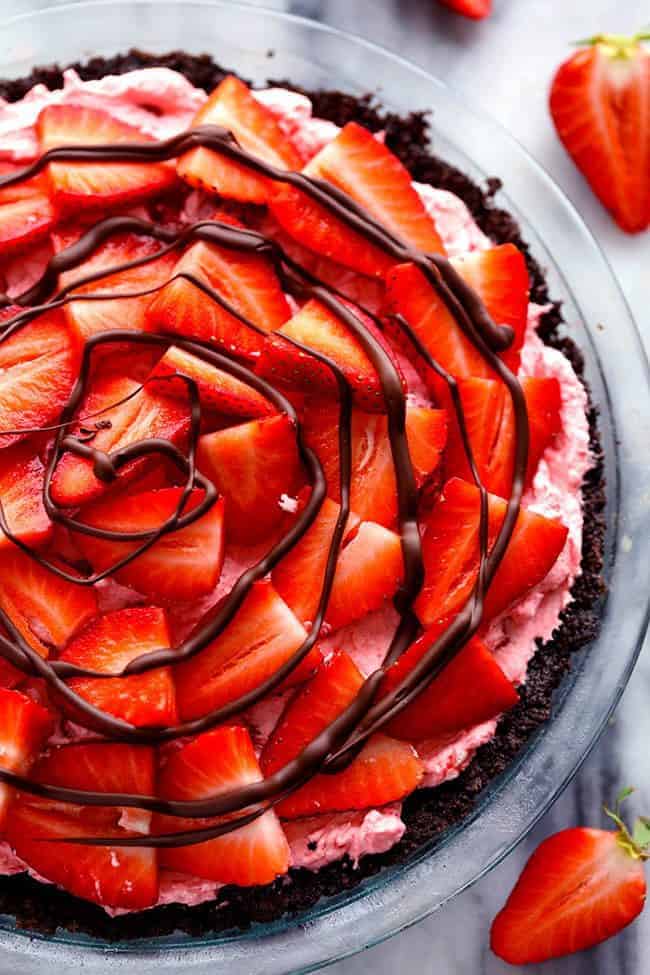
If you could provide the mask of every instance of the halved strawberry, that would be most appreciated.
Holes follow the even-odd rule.
[[[369,519],[387,527],[393,527],[397,516],[397,498],[394,468],[389,439],[387,417],[377,414],[368,414],[354,409],[352,417],[352,472],[350,498],[351,509],[363,520]],[[447,427],[445,411],[407,405],[406,416],[406,432],[417,485],[421,488],[431,477],[438,467],[446,441]],[[328,404],[307,405],[302,415],[302,425],[305,441],[316,453],[324,468],[327,480],[329,497],[340,502],[339,457],[339,414],[337,406]]]
[[[73,300],[65,306],[65,314],[70,325],[83,340],[96,334],[113,329],[127,329],[136,331],[147,329],[146,310],[152,299],[151,294],[140,297],[123,297],[127,293],[156,288],[169,279],[177,259],[171,252],[146,264],[102,277],[76,289],[73,294],[108,294],[106,301],[88,300]],[[113,237],[98,248],[89,259],[77,267],[60,275],[59,288],[68,287],[81,277],[153,254],[160,249],[160,245],[152,240],[129,234]]]
[[[189,377],[197,384],[202,407],[217,411],[222,414],[241,418],[264,417],[269,416],[276,412],[270,401],[252,387],[226,372],[195,356],[179,348],[172,346],[159,361],[153,370],[152,376],[166,377],[176,375]],[[186,386],[181,382],[174,381],[163,384],[162,388],[167,389],[169,394],[181,394],[186,401]]]
[[[425,626],[429,626],[458,612],[466,602],[477,577],[479,562],[480,495],[477,487],[454,477],[444,486],[442,498],[425,519],[423,545],[425,581],[415,605],[416,612]],[[567,529],[559,520],[551,519],[521,508],[510,542],[485,599],[483,621],[487,622],[518,600],[545,577],[556,561],[566,541]],[[489,494],[489,546],[491,550],[504,519],[507,501]]]
[[[60,659],[102,673],[118,672],[135,658],[145,653],[170,646],[170,637],[164,611],[156,607],[138,607],[120,609],[96,618],[68,644]],[[68,681],[70,688],[91,704],[136,726],[174,725],[177,721],[175,694],[171,668],[161,667],[142,674],[112,679],[73,678]]]
[[[415,741],[456,733],[491,719],[515,706],[519,699],[512,682],[508,680],[489,650],[479,639],[475,638],[468,642],[458,654],[432,682],[408,705],[384,727],[385,732],[397,738]],[[416,641],[389,670],[379,692],[382,697],[400,683],[431,646],[440,634],[442,627],[433,627]]]
[[[470,19],[480,20],[486,17],[491,13],[492,7],[492,0],[439,0],[443,5],[448,7],[455,12]]]
[[[367,521],[360,523],[356,515],[350,514],[338,560],[325,620],[332,628],[339,628],[355,621],[380,607],[395,594],[403,578],[403,563],[400,539],[398,535],[375,523]],[[326,497],[315,520],[300,540],[273,570],[272,579],[278,591],[301,621],[310,622],[314,620],[323,583],[329,547],[340,509],[338,504]]]
[[[491,493],[507,498],[511,490],[514,462],[515,443],[514,414],[511,397],[505,385],[497,380],[479,379],[465,379],[457,381],[467,431],[475,463],[482,482]],[[542,455],[561,428],[561,390],[557,379],[532,377],[520,380],[528,410],[529,432],[529,447],[525,486],[531,483]],[[446,463],[447,475],[470,480],[471,474],[454,411],[449,407],[450,427],[449,446]]]
[[[79,162],[65,161],[48,163],[48,174],[54,206],[73,214],[77,208],[118,206],[156,194],[171,186],[177,180],[174,168],[168,164],[111,161]],[[104,110],[79,105],[62,104],[46,106],[38,116],[36,127],[42,153],[54,148],[64,146],[101,145],[152,141],[137,129],[114,118]]]
[[[120,846],[120,838],[133,835],[133,830],[123,828],[119,823],[123,813],[118,807],[86,807],[40,799],[24,793],[13,805],[8,828],[8,840],[21,858],[40,875],[78,896],[107,907],[134,910],[152,906],[158,898],[158,875],[156,851],[152,849]],[[153,749],[125,744],[89,743],[67,745],[55,749],[34,767],[31,774],[37,781],[63,787],[102,792],[123,792],[150,795],[155,791]],[[95,837],[99,835],[115,837],[114,845],[87,846],[65,842],[73,837]],[[148,815],[140,811],[137,818],[138,831],[148,832]],[[130,810],[129,820],[134,821],[134,811]]]
[[[262,255],[224,247],[198,240],[186,250],[172,270],[172,277],[187,273],[215,291],[241,315],[266,332],[274,331],[290,317],[290,309],[272,264]],[[151,302],[147,315],[150,330],[175,333],[209,342],[245,357],[255,357],[263,346],[263,338],[187,279],[180,277],[170,282]],[[216,213],[215,218],[236,226],[241,224],[224,214]]]
[[[183,441],[189,426],[188,405],[174,396],[164,395],[160,389],[139,388],[137,383],[127,378],[110,374],[94,378],[79,410],[79,415],[90,419],[80,421],[80,426],[95,430],[95,422],[100,424],[91,441],[92,447],[110,453],[149,438],[159,438],[178,443]],[[107,490],[107,484],[94,475],[92,461],[67,452],[63,455],[58,464],[52,480],[52,496],[56,503],[65,506],[78,506],[101,496]],[[119,472],[119,480],[125,483],[144,468],[155,462],[155,455],[148,455],[128,462]]]
[[[328,143],[312,158],[304,169],[305,174],[327,180],[345,192],[395,235],[412,247],[426,253],[444,253],[444,247],[436,229],[435,224],[413,186],[409,172],[395,155],[367,129],[353,121],[347,123],[335,138]]]
[[[220,499],[199,519],[183,528],[165,534],[148,549],[114,574],[117,580],[154,599],[177,601],[193,599],[212,591],[219,578],[223,562],[223,528],[224,506]],[[177,510],[183,490],[178,486],[106,498],[84,508],[79,518],[87,525],[122,532],[154,531],[167,521]],[[112,566],[141,545],[142,541],[115,541],[75,532],[74,539],[94,569],[102,571]],[[203,500],[204,491],[194,489],[183,511],[190,512]]]
[[[245,544],[264,540],[281,522],[284,517],[281,501],[282,494],[292,496],[300,475],[300,462],[297,448],[295,427],[287,415],[280,415],[235,426],[201,437],[197,456],[199,468],[217,487],[226,502],[225,513],[226,534],[229,541]]]
[[[264,161],[280,169],[300,170],[302,163],[301,157],[281,128],[273,113],[253,96],[245,83],[231,75],[226,77],[217,87],[192,121],[193,127],[207,124],[222,126],[232,133],[242,148]],[[223,197],[250,203],[263,203],[267,201],[270,184],[268,180],[245,165],[229,159],[224,155],[210,149],[199,147],[184,154],[178,161],[178,174],[193,186],[217,193]]]
[[[513,965],[536,963],[582,951],[606,940],[621,931],[641,913],[646,899],[644,864],[650,855],[647,817],[639,817],[632,830],[628,830],[620,815],[620,802],[634,790],[626,789],[621,792],[613,811],[604,810],[618,828],[610,830],[581,827],[563,830],[545,839],[530,857],[506,903],[493,922],[490,940],[492,950],[501,958]]]
[[[31,546],[39,546],[46,542],[51,534],[53,526],[46,513],[42,497],[44,474],[44,467],[31,443],[23,442],[7,448],[2,452],[0,467],[0,498],[6,522],[10,530],[22,541]],[[0,529],[0,549],[14,546]]]
[[[260,685],[291,657],[306,639],[307,633],[268,581],[256,582],[234,618],[219,637],[193,658],[178,665],[174,672],[179,710],[183,719],[199,717],[237,698]],[[286,686],[303,681],[310,675],[320,659],[320,652],[315,647],[287,679]]]
[[[356,697],[363,683],[362,675],[349,655],[337,650],[330,658],[322,663],[313,677],[304,687],[298,690],[287,705],[273,732],[264,747],[260,760],[260,765],[265,776],[269,777],[294,759],[351,704]]]
[[[388,313],[402,315],[435,360],[453,376],[490,378],[494,375],[483,356],[465,335],[442,299],[420,270],[414,264],[401,264],[390,270],[386,276]],[[514,331],[514,342],[501,356],[516,372],[526,324],[529,284],[527,268],[522,253],[511,243],[454,259],[451,263],[468,284],[478,293],[496,324],[508,324]],[[438,378],[431,378],[434,389],[444,388]]]
[[[416,788],[422,776],[422,765],[411,747],[382,735],[376,735],[367,743],[359,754],[344,771],[332,775],[318,774],[277,806],[279,815],[288,819],[320,813],[374,807],[401,799]],[[363,678],[348,654],[338,652],[322,665],[306,687],[299,690],[286,707],[262,754],[261,763],[265,775],[269,776],[295,758],[351,704],[363,683]]]
[[[251,823],[211,840],[198,844],[161,850],[160,863],[167,868],[221,883],[248,886],[267,884],[286,872],[289,866],[289,846],[275,812],[269,811]],[[225,726],[200,735],[172,754],[160,772],[158,790],[163,799],[192,800],[207,798],[260,781],[262,777],[248,731],[242,727]],[[165,833],[201,828],[217,823],[218,819],[184,819],[156,814],[154,821],[154,832]]]
[[[258,365],[257,373],[270,380],[307,393],[316,393],[336,397],[338,390],[335,378],[327,365],[283,339],[285,335],[328,357],[337,365],[351,385],[357,406],[373,412],[384,412],[386,408],[379,377],[363,347],[341,318],[320,302],[312,298],[274,335],[269,337]],[[389,345],[368,317],[354,307],[349,306],[363,325],[379,341],[399,372]]]
[[[77,374],[79,359],[79,344],[69,331],[62,313],[58,310],[46,312],[20,328],[0,343],[0,449],[22,439],[28,433],[2,433],[11,430],[29,430],[55,422],[67,401]],[[20,308],[3,309],[2,317],[6,319],[19,312]]]
[[[0,606],[31,646],[46,658],[49,645],[60,649],[78,630],[97,613],[96,595],[92,589],[60,578],[14,546],[0,553]]]
[[[17,691],[0,688],[0,767],[5,770],[23,773],[27,772],[53,728],[54,722],[51,714],[45,709],[25,695]],[[12,797],[12,790],[4,784],[0,784],[0,830],[4,830],[8,807]]]
[[[278,183],[273,186],[268,202],[269,210],[281,228],[302,246],[315,253],[326,257],[367,277],[383,277],[395,263],[394,259],[378,246],[340,220],[327,208],[296,187]]]
[[[583,42],[585,46],[571,55],[559,68],[553,80],[550,95],[550,111],[561,141],[594,192],[622,229],[631,234],[646,230],[650,223],[650,54],[644,44],[648,34],[641,33],[629,38],[616,35],[599,34]]]
[[[54,222],[54,213],[48,196],[41,194],[32,194],[21,199],[0,203],[0,257],[25,249],[46,236]]]

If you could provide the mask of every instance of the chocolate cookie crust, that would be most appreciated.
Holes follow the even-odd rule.
[[[321,899],[352,888],[389,865],[402,862],[422,846],[468,815],[482,790],[509,765],[528,738],[550,716],[552,693],[570,668],[572,653],[594,638],[599,628],[603,557],[605,491],[602,454],[595,407],[590,405],[588,417],[594,465],[586,476],[583,491],[584,525],[581,574],[572,588],[573,601],[562,614],[561,623],[549,642],[539,644],[516,708],[501,719],[494,739],[480,748],[469,766],[458,778],[435,789],[418,791],[405,802],[402,816],[408,828],[401,842],[384,854],[365,856],[355,870],[347,859],[325,866],[317,874],[302,868],[290,870],[291,883],[281,880],[262,888],[223,887],[217,900],[193,907],[172,905],[111,919],[101,908],[23,875],[0,879],[0,912],[16,917],[18,926],[47,934],[59,928],[86,933],[111,941],[167,935],[179,930],[194,936],[224,932],[303,912]],[[501,181],[492,178],[482,188],[458,170],[430,154],[429,122],[424,112],[402,117],[384,111],[370,95],[358,98],[334,90],[305,92],[313,102],[314,114],[340,125],[354,119],[374,131],[384,129],[387,144],[401,159],[416,180],[451,191],[464,200],[482,231],[497,243],[512,242],[525,253],[531,279],[531,300],[542,305],[550,302],[543,272],[531,255],[513,218],[493,203]],[[157,57],[134,49],[123,55],[71,65],[85,81],[151,66],[165,66],[184,74],[193,85],[211,91],[227,73],[207,55],[193,56],[179,51]],[[561,350],[582,379],[584,368],[581,353],[572,340],[561,334],[562,317],[559,304],[554,302],[540,323],[539,333],[545,343]],[[0,97],[17,102],[38,82],[53,90],[63,85],[62,69],[56,65],[37,68],[26,78],[0,81]],[[297,90],[289,81],[272,82]]]

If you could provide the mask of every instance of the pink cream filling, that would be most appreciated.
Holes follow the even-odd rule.
[[[508,677],[519,684],[525,680],[527,665],[535,650],[535,638],[548,639],[557,625],[560,613],[570,600],[570,587],[580,571],[582,524],[581,482],[590,464],[585,392],[569,361],[558,351],[543,345],[535,330],[544,309],[531,304],[520,375],[558,377],[562,392],[562,431],[545,454],[523,504],[541,513],[559,517],[569,529],[568,542],[552,570],[537,588],[491,625],[486,640]],[[166,138],[187,127],[207,96],[178,74],[165,68],[151,68],[83,83],[72,69],[65,72],[63,90],[51,92],[39,84],[18,104],[0,103],[0,156],[27,161],[38,153],[34,124],[41,109],[47,104],[66,103],[99,107],[157,138]],[[314,870],[347,854],[354,865],[366,854],[384,852],[400,840],[405,830],[399,802],[386,808],[319,816],[285,824],[293,865]],[[339,131],[332,123],[312,117],[310,99],[278,88],[254,93],[275,115],[306,161]],[[414,184],[436,224],[450,257],[491,246],[462,201],[449,192],[420,184]],[[416,744],[427,771],[422,786],[435,786],[458,776],[471,760],[477,748],[493,737],[497,721],[490,721],[451,737]],[[387,608],[323,640],[325,651],[343,645],[366,675],[379,664],[392,633],[396,617],[392,608]],[[220,885],[210,881],[162,870],[159,904],[178,903],[194,905],[213,898]],[[6,285],[11,294],[18,294],[39,277],[50,250],[44,245],[8,268]],[[230,589],[236,575],[260,553],[231,553],[216,592],[192,613],[192,619],[175,620],[175,636],[179,636],[209,605]],[[261,750],[283,708],[284,698],[280,695],[258,704],[247,716],[256,749]],[[6,843],[0,843],[0,874],[13,874],[27,869]],[[107,607],[125,604],[125,590],[109,583],[101,597]],[[407,370],[412,400],[427,399],[412,370]],[[57,741],[81,738],[84,731],[68,725],[58,732]],[[189,206],[200,206],[200,200],[190,198]],[[282,505],[290,507],[293,499],[285,498]]]

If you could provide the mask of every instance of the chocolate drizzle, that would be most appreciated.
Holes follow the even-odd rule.
[[[422,584],[424,572],[417,518],[418,495],[405,432],[405,395],[391,358],[337,289],[327,286],[285,254],[278,244],[258,232],[215,221],[201,221],[178,232],[132,217],[115,217],[99,222],[78,241],[52,258],[41,280],[16,300],[22,310],[3,323],[2,340],[42,313],[75,300],[114,300],[151,294],[166,286],[116,295],[74,293],[95,280],[156,260],[163,254],[198,239],[229,248],[263,254],[272,260],[285,290],[301,297],[315,297],[344,322],[365,351],[379,376],[397,485],[398,519],[404,564],[404,582],[394,601],[401,618],[381,667],[371,674],[350,706],[292,761],[266,779],[206,800],[173,801],[147,796],[56,788],[0,769],[0,780],[33,794],[83,805],[132,806],[186,818],[231,816],[217,825],[156,836],[126,836],[118,841],[123,846],[175,846],[202,842],[250,822],[320,771],[336,771],[371,734],[407,705],[446,665],[476,631],[481,621],[484,598],[508,545],[519,512],[528,452],[528,419],[521,384],[498,356],[513,340],[512,329],[494,323],[479,298],[444,257],[418,251],[405,244],[342,191],[322,180],[275,168],[241,149],[229,132],[217,126],[201,126],[161,142],[62,147],[50,150],[25,169],[0,177],[0,188],[31,178],[52,161],[157,162],[174,158],[198,145],[212,149],[273,180],[285,182],[304,193],[397,262],[413,261],[434,287],[460,327],[509,390],[515,417],[515,464],[505,517],[492,549],[488,552],[487,495],[476,470],[455,380],[436,362],[400,315],[396,321],[419,355],[447,383],[474,481],[480,490],[479,573],[466,606],[397,687],[376,703],[376,693],[386,671],[418,634],[419,624],[412,608]],[[326,493],[324,473],[316,455],[304,444],[295,410],[284,395],[236,359],[203,342],[174,335],[112,330],[90,338],[85,345],[79,376],[63,413],[44,480],[44,504],[51,519],[77,531],[115,540],[140,542],[135,551],[98,576],[79,577],[44,559],[10,533],[0,503],[0,524],[10,539],[52,571],[74,583],[90,585],[132,560],[164,535],[196,520],[218,500],[215,486],[194,468],[201,414],[197,385],[185,377],[172,377],[186,382],[190,409],[190,444],[187,457],[169,441],[149,438],[109,455],[69,432],[88,382],[93,349],[117,341],[166,346],[173,344],[252,386],[293,420],[299,452],[312,487],[307,504],[285,536],[239,578],[228,595],[179,646],[143,654],[118,673],[98,673],[61,661],[45,661],[23,638],[4,611],[0,615],[9,637],[0,636],[0,653],[24,672],[42,677],[74,710],[81,723],[112,741],[161,742],[206,730],[242,711],[279,686],[315,644],[326,613],[339,551],[349,512],[351,465],[351,390],[339,368],[327,357],[285,335],[281,337],[322,362],[333,374],[339,393],[340,513],[331,540],[318,609],[307,639],[276,673],[252,691],[201,718],[171,727],[136,727],[90,705],[65,683],[71,676],[122,677],[191,658],[224,631],[255,582],[268,574],[314,522]],[[150,453],[169,456],[186,478],[176,511],[156,531],[120,533],[85,524],[62,511],[51,497],[51,480],[62,454],[71,451],[92,461],[97,478],[112,481],[124,464]],[[104,240],[124,231],[153,237],[165,245],[150,255],[89,274],[56,292],[59,274],[83,263]],[[189,273],[179,273],[247,327],[265,334],[213,289]],[[190,492],[197,486],[205,492],[201,505],[185,512]],[[68,839],[84,844],[115,844],[115,836]]]

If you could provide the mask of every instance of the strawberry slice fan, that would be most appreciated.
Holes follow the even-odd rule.
[[[4,749],[2,808],[6,836],[20,857],[46,879],[110,908],[139,909],[157,902],[161,867],[224,883],[263,884],[286,872],[291,857],[281,822],[317,813],[373,808],[404,799],[424,777],[416,744],[494,718],[517,703],[517,693],[481,638],[481,627],[517,602],[546,576],[565,544],[566,527],[520,506],[540,459],[560,429],[560,390],[554,380],[516,380],[529,300],[524,256],[510,244],[448,262],[437,230],[397,156],[353,121],[306,164],[271,114],[239,79],[228,77],[213,92],[188,132],[158,144],[94,107],[48,106],[37,119],[41,156],[32,166],[0,175],[1,256],[47,234],[55,251],[39,284],[2,313],[0,408],[1,726]],[[375,279],[385,298],[381,316],[372,314],[324,283],[250,223],[250,203],[256,203],[298,246],[353,273]],[[365,677],[345,649],[323,656],[320,630],[341,631],[392,602],[401,616],[381,667]],[[124,214],[124,207],[181,200],[188,184],[214,200],[213,217],[181,230]],[[242,713],[272,691],[292,690],[258,761]],[[72,719],[106,740],[44,747],[56,716]],[[430,393],[431,405],[413,406],[399,361],[407,354]],[[112,577],[124,599],[101,609],[96,582]],[[249,565],[230,586],[223,579],[225,564]],[[30,214],[30,234],[21,231],[18,203]],[[158,746],[181,739],[172,753]]]

